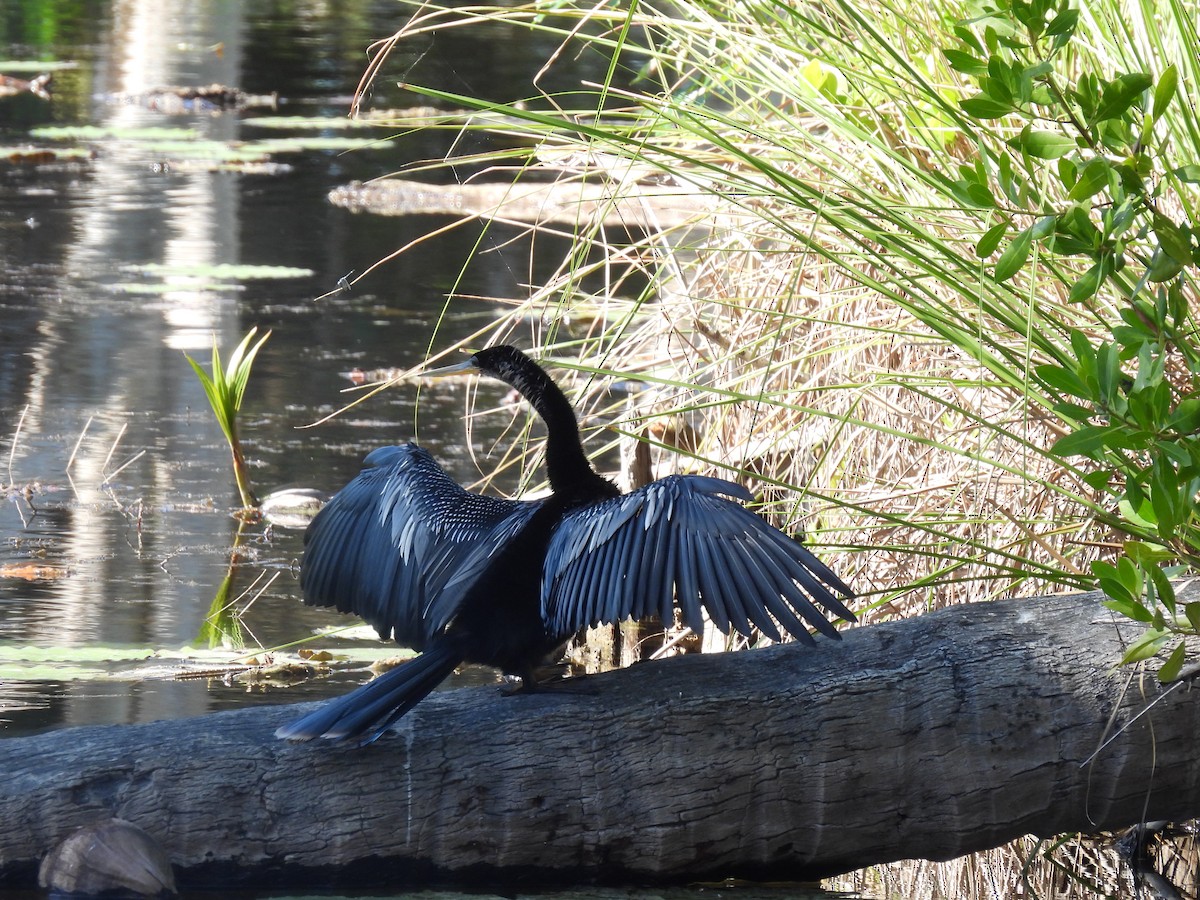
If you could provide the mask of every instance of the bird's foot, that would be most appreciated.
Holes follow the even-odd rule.
[[[533,668],[519,675],[505,673],[500,690],[503,695],[510,696],[519,693],[554,692],[587,694],[594,692],[577,684],[582,679],[578,676],[566,677],[570,667],[564,663]]]

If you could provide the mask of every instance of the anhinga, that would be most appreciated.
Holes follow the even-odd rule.
[[[308,528],[300,582],[307,603],[359,614],[386,638],[422,651],[419,656],[275,732],[280,737],[300,741],[322,736],[370,743],[464,662],[486,664],[529,681],[533,668],[582,627],[656,615],[670,624],[677,604],[684,623],[699,633],[704,623],[702,608],[719,631],[750,635],[753,627],[778,641],[778,625],[798,639],[813,642],[805,621],[833,639],[840,635],[813,602],[847,621],[856,618],[829,589],[849,598],[852,590],[810,551],[736,502],[753,499],[742,486],[706,476],[669,476],[626,494],[593,470],[583,450],[574,413],[565,395],[539,366],[514,347],[500,346],[478,351],[465,363],[428,372],[434,375],[473,370],[506,382],[526,398],[547,425],[545,457],[551,494],[533,501],[506,500],[468,492],[449,478],[432,457],[414,444],[379,448],[366,457],[364,469],[321,510]]]

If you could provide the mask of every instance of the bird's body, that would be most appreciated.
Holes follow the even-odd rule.
[[[371,742],[464,662],[480,663],[526,678],[543,659],[583,626],[657,614],[669,623],[677,601],[686,625],[702,628],[702,605],[717,627],[749,635],[753,625],[778,640],[776,621],[795,636],[812,641],[800,616],[831,637],[838,633],[811,601],[851,621],[854,616],[828,589],[851,597],[850,589],[806,549],[727,497],[751,499],[741,486],[711,478],[673,475],[626,495],[593,470],[583,451],[574,414],[566,398],[544,371],[514,347],[496,347],[479,352],[457,370],[471,367],[511,384],[528,400],[547,425],[546,463],[552,494],[539,501],[502,500],[468,492],[452,481],[428,454],[413,444],[379,449],[368,456],[363,472],[330,501],[308,528],[301,580],[306,602],[356,613],[375,626],[381,636],[424,651],[420,656],[276,732],[279,736],[299,741],[321,736]]]

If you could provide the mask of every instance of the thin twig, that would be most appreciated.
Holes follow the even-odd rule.
[[[101,468],[101,472],[106,475],[104,481],[107,482],[109,477],[106,473],[109,464],[121,439],[127,428],[127,423],[123,423],[109,450],[107,455]]]
[[[78,493],[70,471],[75,460],[81,445],[94,419],[94,416],[89,416],[75,443],[64,470],[73,492],[78,499]]]
[[[145,455],[146,450],[141,450],[134,455],[112,472],[105,475],[104,484],[108,483],[130,465]]]
[[[28,403],[23,409],[20,416],[15,430],[8,460],[8,484],[10,487],[15,484],[13,473],[13,466],[16,450],[23,425],[23,423],[29,408]]]

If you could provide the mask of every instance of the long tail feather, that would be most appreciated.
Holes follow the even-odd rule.
[[[275,737],[295,741],[307,741],[317,737],[339,740],[352,740],[363,746],[374,741],[394,722],[410,710],[426,696],[461,663],[461,656],[449,646],[435,643],[417,658],[385,673],[350,693],[327,703],[308,715],[276,730]]]

